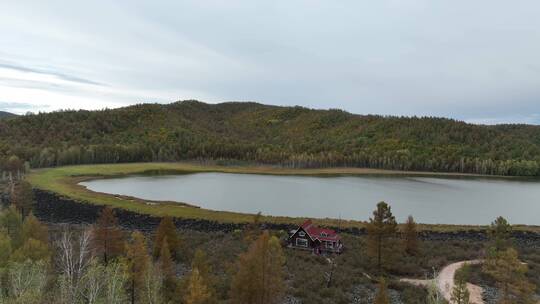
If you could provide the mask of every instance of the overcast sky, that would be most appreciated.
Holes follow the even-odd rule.
[[[298,105],[316,108],[340,108],[359,114],[425,115],[450,117],[480,123],[520,122],[540,124],[540,0],[500,1],[369,0],[335,1],[296,0],[273,1],[181,1],[53,1],[1,0],[0,5],[0,109],[19,113],[67,109],[116,107],[143,102],[169,102],[185,99],[197,99],[213,103],[225,101],[256,101],[267,104]]]

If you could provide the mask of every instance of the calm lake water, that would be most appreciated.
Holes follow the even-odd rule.
[[[377,202],[385,201],[391,205],[393,213],[399,221],[403,222],[410,213],[418,222],[436,224],[488,224],[499,215],[505,216],[511,223],[518,224],[540,225],[540,182],[534,181],[416,177],[384,177],[362,176],[323,177],[255,175],[247,174],[208,173],[191,174],[167,176],[139,176],[89,181],[81,184],[94,191],[132,196],[144,199],[178,201],[189,203],[208,209],[249,213],[261,212],[267,215],[322,218],[326,217],[347,219],[366,220],[371,216]]]

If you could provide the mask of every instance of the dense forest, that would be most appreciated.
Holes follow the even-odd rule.
[[[299,107],[281,107],[250,103],[237,103],[207,104],[196,101],[181,101],[170,104],[142,104],[123,108],[94,111],[63,111],[50,113],[30,114],[0,121],[0,158],[5,167],[14,156],[32,167],[45,167],[75,164],[194,160],[210,160],[218,162],[240,162],[276,165],[295,168],[308,167],[351,166],[387,169],[531,176],[540,176],[540,126],[522,125],[500,125],[492,126],[476,125],[449,119],[425,117],[393,117],[370,115],[357,115],[338,110],[316,110]]]

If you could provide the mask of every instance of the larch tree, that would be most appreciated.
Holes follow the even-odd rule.
[[[397,231],[397,224],[395,218],[392,214],[391,207],[384,202],[377,203],[377,209],[373,212],[373,216],[367,225],[368,241],[368,252],[371,257],[375,258],[378,270],[381,271],[384,262],[388,262],[391,257],[391,252],[394,238],[396,237]]]
[[[168,247],[167,236],[163,240],[163,244],[161,247],[161,252],[159,256],[159,265],[163,278],[163,291],[164,297],[166,301],[171,301],[174,297],[177,282],[176,277],[176,266],[171,256],[171,252]]]
[[[43,224],[31,213],[26,217],[23,223],[22,230],[22,236],[24,240],[33,239],[43,242],[44,244],[48,244],[49,238],[48,230],[47,226]]]
[[[162,252],[162,248],[166,239],[168,249],[171,257],[176,260],[179,254],[178,250],[180,245],[180,239],[177,233],[175,225],[171,217],[164,217],[161,221],[156,231],[154,243],[153,254],[154,258],[158,258]]]
[[[493,257],[485,260],[483,267],[483,271],[492,277],[496,282],[502,294],[502,297],[499,303],[503,304],[518,303],[531,303],[534,290],[534,286],[528,280],[526,276],[527,270],[527,265],[522,263],[518,258],[518,254],[516,250],[512,248],[509,248],[498,253]]]
[[[93,229],[92,246],[97,256],[101,256],[106,265],[110,260],[123,254],[125,247],[124,232],[118,227],[117,218],[115,217],[113,209],[109,207],[103,208],[97,221]]]
[[[131,241],[127,244],[126,248],[130,281],[130,300],[132,304],[142,302],[145,297],[143,293],[144,291],[144,282],[147,270],[148,271],[151,260],[148,252],[146,240],[143,234],[138,231],[132,233]]]
[[[406,253],[410,255],[416,255],[419,251],[419,244],[418,238],[417,225],[413,217],[409,215],[403,229],[404,248]]]
[[[230,294],[232,303],[241,304],[245,303],[262,304],[272,304],[277,303],[281,300],[284,289],[284,274],[283,267],[285,260],[279,240],[275,237],[271,237],[267,230],[249,247],[247,252],[240,255],[238,262],[238,270],[232,280]]]
[[[387,287],[385,279],[381,277],[379,280],[377,293],[376,293],[374,301],[374,304],[390,304],[389,299]]]
[[[33,208],[34,202],[34,195],[31,184],[26,181],[22,180],[15,183],[11,196],[11,201],[21,213],[23,217],[29,214]]]
[[[260,235],[261,234],[260,221],[262,215],[259,211],[253,218],[252,222],[248,223],[245,228],[244,231],[244,242],[246,242],[246,244],[250,244],[256,240]]]
[[[209,303],[212,297],[212,294],[203,278],[200,274],[198,269],[194,268],[191,273],[189,280],[187,293],[184,298],[185,304],[205,304]]]

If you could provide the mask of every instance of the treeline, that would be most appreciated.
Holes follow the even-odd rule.
[[[14,155],[27,162],[32,168],[79,164],[194,160],[230,162],[236,161],[276,165],[293,168],[346,166],[402,170],[471,173],[522,176],[540,176],[540,127],[527,125],[480,126],[443,118],[392,117],[355,115],[339,110],[311,110],[306,108],[269,106],[253,103],[227,103],[211,105],[195,101],[184,101],[167,105],[147,104],[111,110],[93,111],[66,111],[28,115],[0,121],[0,159],[6,160]]]
[[[28,207],[32,205],[31,191],[17,186],[17,198],[10,207],[0,211],[0,303],[27,304],[55,303],[62,304],[95,304],[99,303],[118,304],[136,303],[153,304],[175,303],[184,304],[212,304],[222,302],[242,304],[249,303],[272,304],[283,298],[285,287],[284,256],[280,241],[267,231],[259,231],[256,226],[245,231],[246,250],[238,256],[237,264],[230,265],[231,275],[227,277],[228,286],[218,286],[216,276],[205,252],[197,249],[192,257],[188,258],[185,253],[187,247],[170,217],[164,217],[151,239],[137,231],[129,233],[119,227],[113,210],[108,207],[104,208],[95,224],[87,227],[64,226],[58,231],[50,232],[47,226],[34,217]],[[188,264],[189,268],[179,275],[179,267]]]

